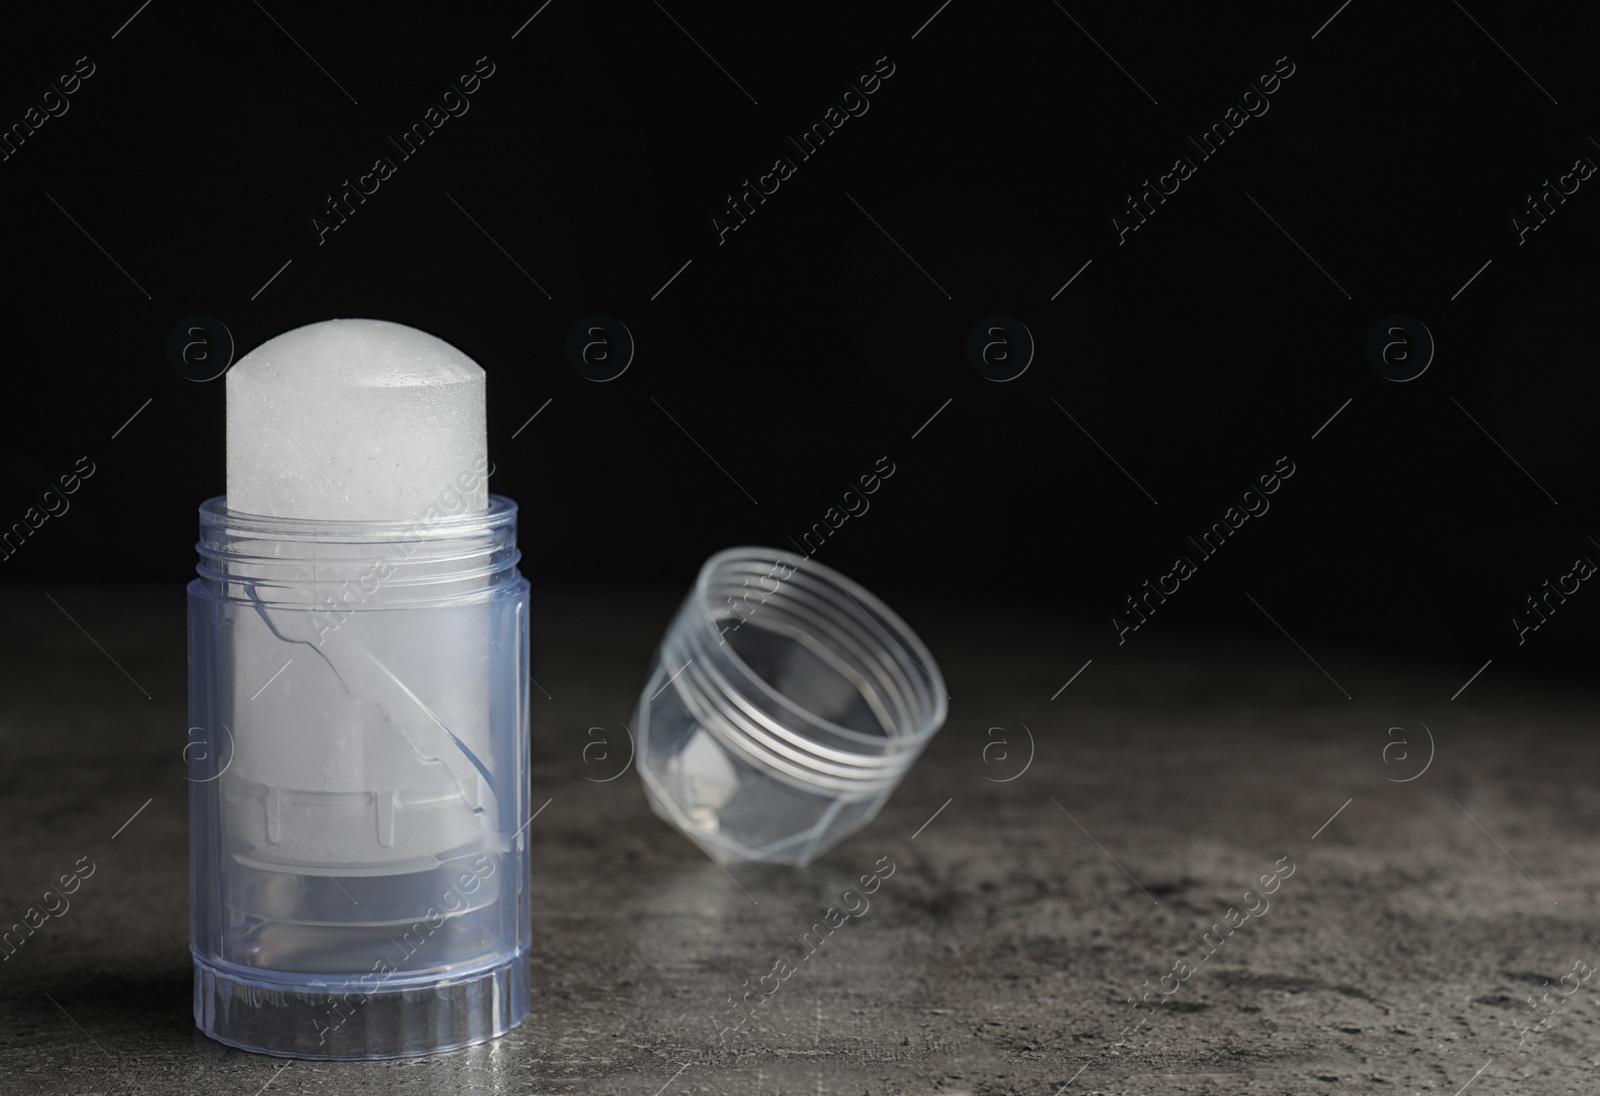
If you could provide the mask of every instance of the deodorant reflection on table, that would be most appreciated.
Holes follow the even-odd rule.
[[[487,492],[484,371],[453,346],[408,326],[369,320],[331,320],[280,334],[240,360],[227,375],[227,493],[200,506],[199,577],[189,585],[190,737],[206,744],[189,754],[192,942],[196,1025],[209,1036],[242,1049],[297,1058],[360,1059],[428,1054],[486,1041],[518,1025],[529,1008],[529,586],[518,570],[515,503]]]

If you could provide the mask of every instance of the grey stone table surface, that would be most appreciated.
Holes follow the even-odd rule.
[[[533,1011],[521,1028],[493,1043],[430,1058],[347,1065],[247,1055],[209,1041],[193,1028],[187,930],[184,606],[181,590],[61,588],[0,591],[0,924],[9,926],[82,857],[95,868],[63,909],[0,964],[0,1093],[639,1093],[1331,1093],[1594,1093],[1600,1090],[1600,890],[1600,693],[1513,675],[1498,662],[1459,693],[1475,667],[1388,659],[1313,643],[1314,662],[1278,632],[1177,639],[1144,633],[1122,648],[1091,624],[930,601],[902,606],[942,663],[951,697],[950,721],[877,819],[806,870],[716,864],[650,812],[628,760],[624,729],[675,595],[535,594],[534,739],[534,888]],[[864,910],[832,936],[721,1046],[715,1036],[741,983],[769,971],[856,877],[886,858],[896,868]]]

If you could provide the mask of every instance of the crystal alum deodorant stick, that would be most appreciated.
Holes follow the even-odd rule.
[[[189,752],[192,940],[196,1024],[211,1037],[243,1049],[299,1058],[357,1059],[425,1054],[485,1041],[520,1023],[529,1005],[529,586],[518,570],[515,503],[487,492],[484,371],[454,347],[415,329],[376,320],[332,320],[280,334],[240,360],[227,375],[227,494],[201,506],[198,575],[189,587],[190,735],[209,745]]]

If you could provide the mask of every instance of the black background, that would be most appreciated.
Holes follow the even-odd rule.
[[[1588,676],[1599,596],[1585,586],[1521,647],[1508,618],[1520,601],[1598,547],[1593,320],[1599,179],[1586,183],[1520,245],[1508,218],[1582,154],[1598,159],[1592,24],[1492,1],[1343,8],[1248,4],[1160,8],[1042,3],[717,6],[554,2],[507,8],[154,3],[121,28],[137,4],[6,8],[0,103],[8,126],[79,56],[95,73],[1,168],[8,392],[0,524],[10,526],[85,454],[97,471],[0,569],[0,582],[187,582],[200,500],[224,491],[224,383],[184,380],[165,353],[172,325],[195,312],[223,320],[242,354],[281,331],[336,316],[405,322],[454,343],[488,370],[491,488],[521,503],[524,569],[538,589],[598,583],[686,589],[702,559],[730,544],[788,545],[883,455],[896,472],[815,556],[886,595],[921,589],[1045,621],[1098,621],[1115,648],[1110,614],[1282,455],[1296,474],[1140,631],[1275,633],[1265,610],[1302,644],[1355,643],[1453,660],[1466,676],[1490,658],[1537,674]],[[896,66],[869,103],[720,245],[707,217],[879,57]],[[1121,245],[1107,219],[1281,56],[1296,66],[1269,103]],[[495,64],[463,117],[452,119],[320,245],[310,219],[480,56]],[[1397,312],[1423,319],[1439,345],[1429,371],[1409,384],[1380,378],[1363,349],[1374,322]],[[593,312],[622,318],[638,343],[632,367],[610,383],[588,382],[566,360],[568,330]],[[968,330],[991,312],[1017,317],[1038,342],[1031,368],[1009,384],[984,380],[966,358]]]

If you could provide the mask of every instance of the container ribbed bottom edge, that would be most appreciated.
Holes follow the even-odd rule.
[[[196,1026],[207,1036],[238,1049],[277,1056],[313,1060],[362,1060],[438,1054],[488,1041],[513,1029],[526,1017],[530,1004],[529,962],[527,953],[519,953],[508,960],[465,976],[446,976],[430,984],[362,990],[359,984],[329,990],[270,981],[271,971],[251,977],[195,957],[194,1010]]]

